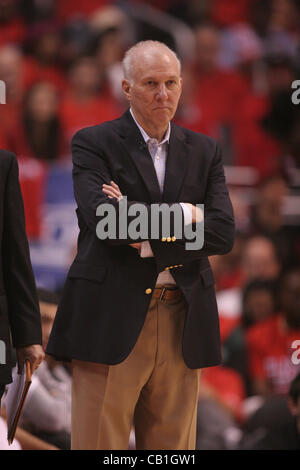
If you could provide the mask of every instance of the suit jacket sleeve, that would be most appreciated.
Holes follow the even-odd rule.
[[[18,176],[18,165],[15,156],[13,156],[7,177],[4,201],[4,217],[3,250],[4,282],[8,304],[8,312],[13,344],[16,348],[33,344],[42,344],[41,325],[40,315],[34,277],[30,259],[28,242],[25,230],[25,220],[23,203]]]
[[[186,250],[185,245],[188,240],[179,240],[174,243],[167,244],[157,240],[150,240],[151,247],[157,262],[158,267],[158,271],[162,271],[165,267],[176,264],[183,264],[200,258],[220,254],[225,254],[231,251],[233,245],[235,229],[233,210],[226,185],[221,151],[217,142],[209,174],[204,202],[204,223],[204,241],[202,248],[194,250]],[[193,225],[195,230],[195,223]]]

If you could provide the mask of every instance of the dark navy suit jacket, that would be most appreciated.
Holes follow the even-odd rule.
[[[228,253],[232,248],[234,236],[234,221],[232,207],[226,186],[220,149],[215,140],[171,123],[171,132],[166,164],[164,190],[161,194],[153,162],[139,130],[128,110],[121,118],[81,130],[73,137],[72,146],[74,192],[78,207],[77,214],[80,231],[78,242],[78,252],[68,274],[48,345],[47,353],[66,360],[75,359],[110,364],[117,364],[126,358],[134,346],[142,328],[151,298],[146,292],[154,288],[158,273],[165,269],[169,269],[186,298],[187,308],[182,343],[183,358],[189,368],[200,368],[220,364],[221,353],[218,315],[214,287],[214,278],[207,256]],[[101,240],[96,236],[96,228],[101,217],[97,217],[96,210],[101,203],[113,204],[117,212],[119,207],[116,199],[109,199],[101,190],[103,183],[110,184],[111,179],[118,184],[122,194],[127,196],[128,208],[137,201],[143,203],[147,216],[147,222],[151,230],[151,208],[152,204],[188,202],[205,204],[204,233],[204,246],[198,250],[186,250],[184,236],[171,242],[162,241],[164,236],[174,237],[174,227],[171,223],[170,234],[163,233],[163,228],[159,226],[159,239],[149,239],[154,258],[141,258],[136,250],[128,244],[138,241],[130,238]],[[128,217],[129,224],[133,217]]]
[[[1,348],[4,344],[5,356],[5,363],[0,365],[0,384],[5,384],[11,382],[11,370],[12,366],[11,359],[11,339],[15,348],[34,344],[42,344],[41,324],[39,308],[34,277],[30,259],[28,243],[25,230],[25,222],[23,202],[18,177],[18,164],[14,154],[0,149],[0,332]]]

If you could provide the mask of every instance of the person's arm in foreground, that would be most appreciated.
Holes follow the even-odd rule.
[[[30,362],[32,372],[42,361],[44,357],[44,353],[41,345],[42,340],[40,314],[38,304],[35,282],[30,259],[28,242],[25,229],[25,219],[23,203],[18,176],[18,167],[16,158],[13,156],[6,183],[6,188],[4,200],[4,214],[3,256],[4,276],[4,282],[7,296],[9,320],[10,324],[13,344],[17,351],[18,364],[19,369],[27,358]]]

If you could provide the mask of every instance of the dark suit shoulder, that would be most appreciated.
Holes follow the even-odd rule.
[[[202,133],[193,131],[187,128],[178,125],[172,122],[172,132],[173,130],[178,138],[178,136],[182,139],[184,139],[185,143],[195,149],[202,149],[204,153],[212,158],[215,154],[219,145],[216,139]]]
[[[115,129],[114,123],[119,120],[119,118],[112,121],[106,121],[100,124],[83,128],[77,131],[74,135],[72,139],[72,142],[77,141],[83,139],[94,139],[92,140],[98,139],[107,135],[110,133],[113,133],[114,127]]]
[[[16,169],[16,171],[18,171],[18,167],[17,158],[14,153],[10,152],[7,150],[0,149],[0,170],[1,174],[4,179],[1,179],[1,185],[2,185],[10,173],[12,168]]]
[[[126,136],[126,133],[129,132],[134,124],[127,112],[122,116],[113,120],[104,122],[98,125],[83,128],[76,132],[72,140],[72,145],[75,143],[80,145],[80,143],[94,145],[98,143],[111,142],[111,138],[115,139],[118,136]],[[201,133],[196,132],[178,125],[172,122],[172,130],[177,138],[184,140],[185,142],[193,147],[205,149],[203,150],[209,154],[214,154],[218,145],[217,141],[213,138]]]
[[[178,131],[183,133],[188,142],[197,144],[201,143],[206,145],[213,149],[215,149],[218,144],[217,140],[205,134],[191,130],[173,123],[174,128]]]
[[[9,169],[13,163],[16,163],[17,159],[16,160],[16,155],[12,152],[6,150],[0,149],[0,163],[1,167],[4,171],[4,169],[10,170]]]

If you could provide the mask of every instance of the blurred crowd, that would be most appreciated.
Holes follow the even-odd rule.
[[[6,84],[6,105],[0,105],[0,147],[15,152],[19,161],[29,240],[39,239],[40,216],[36,208],[42,202],[45,176],[53,164],[70,165],[70,140],[78,129],[118,117],[128,107],[121,93],[122,61],[125,50],[138,40],[153,39],[163,41],[176,51],[182,63],[183,92],[175,119],[178,124],[216,138],[222,146],[226,175],[236,218],[236,238],[234,248],[228,255],[211,257],[220,316],[220,325],[223,348],[223,365],[203,370],[201,376],[198,416],[197,449],[300,449],[300,106],[292,102],[292,83],[300,77],[300,0],[135,0],[127,1],[89,0],[85,2],[74,0],[0,0],[0,79]],[[57,364],[48,358],[38,370],[24,411],[22,429],[39,440],[32,444],[21,435],[22,448],[69,448],[71,403],[70,398],[70,373],[68,364]],[[58,299],[50,291],[39,290],[45,345],[52,324]],[[26,186],[26,172],[31,174],[30,185]],[[134,434],[130,444],[134,449]]]

